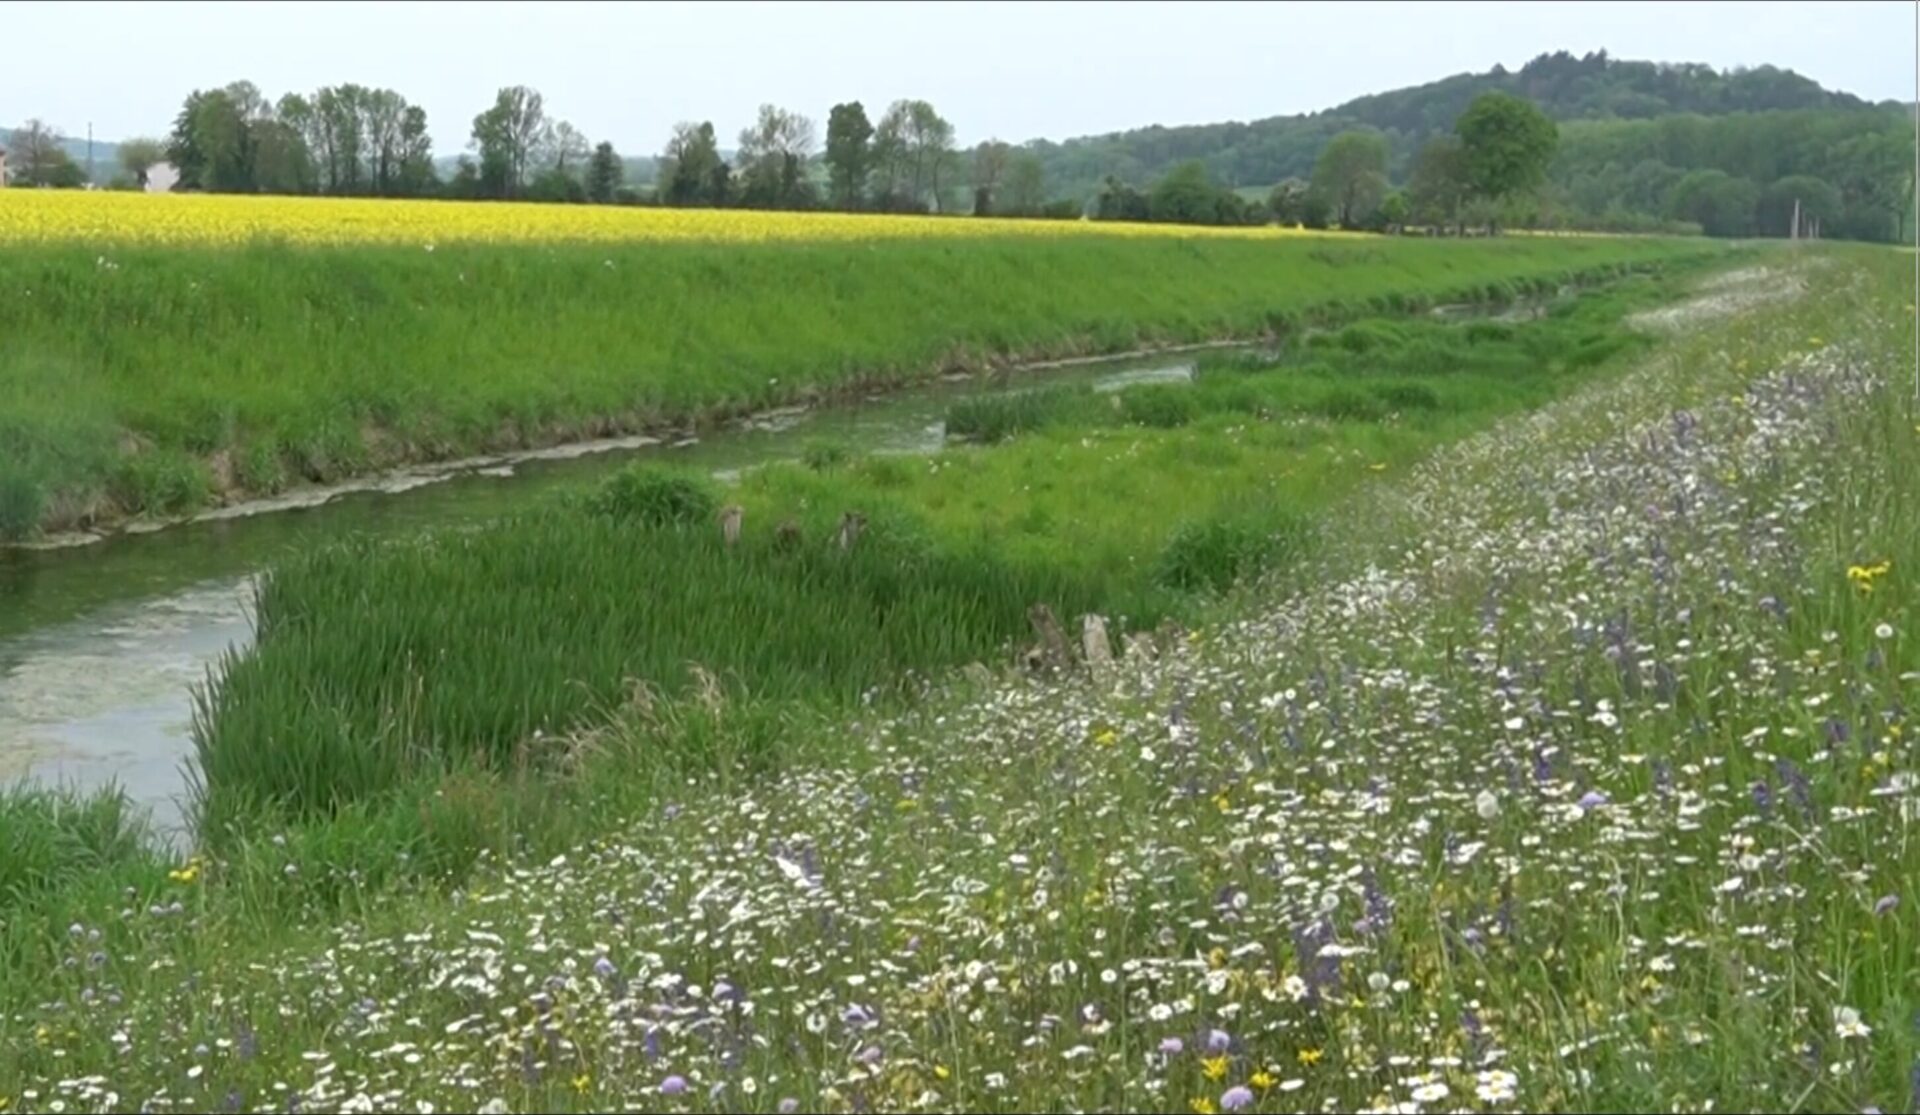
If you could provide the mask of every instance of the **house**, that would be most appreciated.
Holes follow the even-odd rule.
[[[171,163],[161,162],[150,167],[147,174],[146,193],[163,193],[171,191],[180,178],[179,171]]]

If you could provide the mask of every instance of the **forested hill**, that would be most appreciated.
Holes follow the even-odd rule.
[[[1252,121],[1176,127],[1155,126],[1108,135],[1030,144],[1045,166],[1047,180],[1056,195],[1091,196],[1108,174],[1136,184],[1150,182],[1183,161],[1200,159],[1216,182],[1232,187],[1269,186],[1288,177],[1308,178],[1320,149],[1333,135],[1355,128],[1377,128],[1390,139],[1392,177],[1399,181],[1422,140],[1447,131],[1476,95],[1496,90],[1526,97],[1555,119],[1642,119],[1678,114],[1716,115],[1798,109],[1863,110],[1874,106],[1854,96],[1827,90],[1808,78],[1770,66],[1723,73],[1703,64],[1674,64],[1615,60],[1600,51],[1580,58],[1564,51],[1539,56],[1514,73],[1497,66],[1487,73],[1457,75],[1423,85],[1365,96],[1325,111]]]

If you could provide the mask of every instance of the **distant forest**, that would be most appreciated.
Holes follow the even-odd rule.
[[[1786,224],[1768,198],[1800,189],[1827,220],[1822,234],[1874,240],[1911,239],[1913,109],[1895,102],[1876,105],[1773,66],[1723,72],[1706,65],[1615,60],[1602,51],[1579,57],[1563,51],[1539,56],[1514,73],[1500,68],[1359,98],[1323,112],[1208,125],[1145,128],[1115,134],[1030,144],[1054,190],[1092,202],[1109,179],[1144,186],[1195,160],[1220,187],[1260,193],[1287,179],[1309,180],[1328,142],[1346,131],[1377,132],[1387,143],[1389,180],[1408,183],[1416,154],[1427,141],[1452,134],[1457,119],[1482,93],[1503,92],[1529,100],[1559,125],[1560,142],[1533,214],[1540,222],[1625,228],[1682,220],[1717,235],[1786,235]]]
[[[270,99],[249,81],[191,93],[166,137],[95,144],[94,180],[139,189],[162,159],[179,169],[179,190],[511,199],[711,207],[850,210],[1235,224],[1283,223],[1397,231],[1412,227],[1512,226],[1770,236],[1800,232],[1862,240],[1913,241],[1913,106],[1891,102],[1876,105],[1771,66],[1722,72],[1705,65],[1627,61],[1563,52],[1541,55],[1513,73],[1501,68],[1359,98],[1324,112],[1209,125],[1149,128],[1077,139],[955,146],[953,125],[925,101],[897,100],[871,120],[858,100],[832,106],[823,129],[799,112],[768,104],[730,147],[709,120],[678,123],[657,155],[622,155],[550,113],[537,89],[509,86],[461,132],[465,155],[436,154],[424,110],[393,90],[344,85]],[[1539,160],[1522,188],[1474,189],[1460,123],[1491,94],[1537,109]],[[36,119],[7,136],[13,185],[81,187],[83,145]]]

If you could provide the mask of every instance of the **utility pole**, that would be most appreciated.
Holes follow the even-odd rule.
[[[1798,241],[1800,237],[1801,217],[1801,212],[1799,199],[1795,198],[1790,233],[1790,241]]]

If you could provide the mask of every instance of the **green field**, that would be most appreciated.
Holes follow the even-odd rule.
[[[1591,239],[1545,243],[1520,239],[1462,245],[1382,238],[1113,236],[1076,235],[760,244],[657,242],[534,245],[444,244],[432,253],[401,246],[121,246],[9,243],[0,263],[0,499],[0,537],[184,513],[207,504],[350,476],[405,462],[651,428],[1013,359],[1123,350],[1140,344],[1257,336],[1312,320],[1428,302],[1503,296],[1514,283],[1559,279],[1605,267],[1717,251],[1698,241]]]
[[[732,483],[644,468],[473,528],[324,546],[280,563],[262,588],[258,646],[232,660],[201,706],[202,824],[191,859],[149,849],[117,801],[19,792],[0,798],[0,1094],[4,1109],[693,1110],[1908,1110],[1920,1101],[1920,868],[1914,571],[1920,568],[1920,412],[1915,405],[1911,255],[1831,247],[1750,252],[1619,277],[1514,322],[1359,314],[1266,352],[1207,357],[1191,383],[975,397],[948,412],[954,443],[935,457],[874,457],[832,444]],[[1107,671],[1029,677],[1014,661],[1035,599],[1163,634]],[[713,514],[727,501],[745,508],[743,539],[724,547]],[[844,510],[870,517],[851,551],[828,542]],[[1381,285],[1376,309],[1405,308],[1412,295]]]
[[[1115,392],[1054,388],[961,400],[949,412],[949,430],[975,439],[927,459],[859,455],[845,447],[817,447],[810,462],[751,470],[733,492],[649,468],[619,477],[591,495],[470,530],[325,548],[278,566],[260,597],[258,643],[229,662],[198,723],[202,830],[211,841],[314,824],[331,833],[379,832],[368,871],[382,870],[398,835],[421,871],[462,870],[481,849],[556,838],[574,825],[519,822],[519,807],[547,808],[554,773],[577,765],[578,731],[594,729],[640,685],[671,726],[619,765],[678,773],[732,763],[778,767],[777,742],[789,717],[912,696],[921,677],[971,661],[1010,663],[1031,604],[1044,603],[1076,631],[1080,615],[1105,612],[1120,632],[1196,617],[1211,595],[1299,563],[1315,543],[1313,516],[1336,497],[1490,422],[1563,393],[1649,342],[1621,326],[1626,314],[1677,298],[1686,278],[1641,276],[1555,303],[1548,317],[1523,323],[1365,320],[1306,338],[1280,353],[1206,357],[1193,384],[1138,384]],[[725,547],[714,513],[728,499],[743,507],[746,526],[735,549]],[[870,525],[851,552],[830,543],[839,515],[865,513]],[[477,782],[498,790],[465,798],[471,818],[447,802],[446,784]],[[735,723],[717,740],[707,710],[718,694]],[[775,526],[796,523],[802,542],[788,553]],[[495,785],[532,773],[533,795]]]

